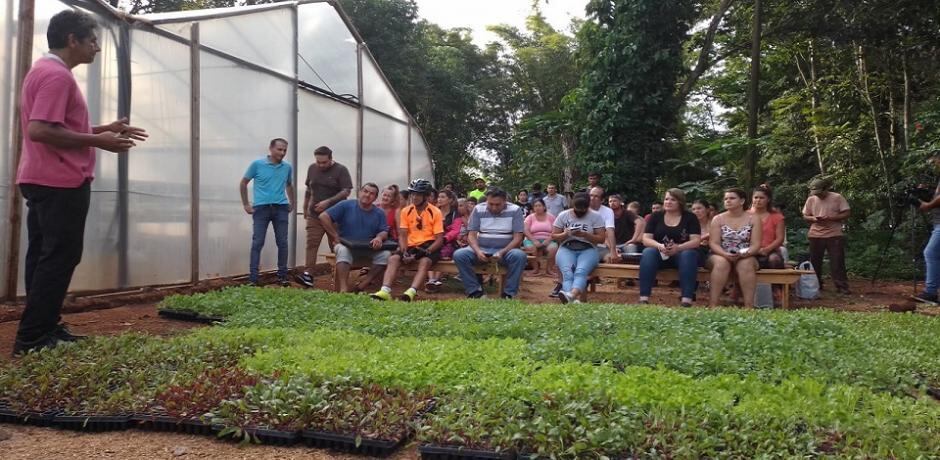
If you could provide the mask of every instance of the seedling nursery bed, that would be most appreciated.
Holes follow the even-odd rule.
[[[933,397],[940,381],[940,318],[907,314],[856,314],[827,311],[744,311],[737,309],[668,309],[644,306],[590,304],[533,306],[506,300],[416,302],[376,302],[359,296],[310,291],[235,287],[216,292],[164,299],[161,314],[210,319],[217,324],[165,338],[134,334],[93,338],[30,354],[0,367],[0,420],[93,431],[133,428],[203,434],[277,445],[303,445],[373,456],[387,456],[411,439],[417,440],[422,459],[548,458],[703,458],[805,457],[810,458],[935,458],[940,450],[940,403]]]

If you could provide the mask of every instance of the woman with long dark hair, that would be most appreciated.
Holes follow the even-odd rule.
[[[665,193],[663,201],[663,210],[651,214],[644,231],[643,238],[644,249],[640,263],[640,303],[648,304],[656,274],[660,268],[678,268],[681,292],[680,303],[682,307],[691,307],[697,282],[697,272],[700,265],[699,250],[701,231],[698,218],[686,209],[686,195],[681,189],[671,188]]]
[[[747,193],[738,187],[725,190],[724,201],[725,211],[714,218],[711,223],[710,234],[710,247],[712,254],[710,258],[711,271],[710,282],[710,306],[717,306],[723,289],[732,271],[735,273],[738,285],[743,296],[743,303],[746,308],[752,307],[755,299],[757,263],[756,254],[762,235],[761,219],[745,210]]]
[[[457,207],[457,198],[453,191],[445,189],[438,193],[436,204],[443,216],[444,236],[444,243],[440,251],[441,258],[445,260],[452,258],[454,252],[457,248],[457,241],[460,236],[460,232],[463,222]],[[429,271],[429,278],[425,286],[426,291],[433,292],[443,284],[442,278],[442,273],[438,271]]]

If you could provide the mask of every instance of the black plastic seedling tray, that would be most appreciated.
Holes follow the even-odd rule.
[[[311,447],[327,449],[359,454],[381,457],[389,456],[403,444],[405,439],[395,441],[361,438],[359,444],[357,445],[355,436],[343,435],[332,433],[309,430],[305,430],[301,434],[305,444]]]
[[[130,417],[126,415],[122,416],[81,415],[69,415],[57,414],[53,420],[53,424],[58,427],[71,430],[95,432],[116,431],[128,429]]]
[[[475,450],[458,447],[439,446],[429,445],[423,445],[418,448],[422,460],[512,460],[516,459],[516,455],[511,452],[497,452],[491,451]]]

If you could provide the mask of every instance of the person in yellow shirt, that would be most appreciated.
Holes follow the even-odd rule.
[[[429,197],[433,195],[433,187],[428,180],[419,178],[412,181],[408,189],[411,204],[401,210],[399,224],[399,250],[389,258],[381,289],[370,296],[375,300],[391,300],[391,286],[400,267],[417,262],[417,270],[410,287],[399,296],[400,300],[411,302],[415,299],[418,287],[422,286],[432,265],[440,259],[440,251],[444,241],[443,216],[439,209],[429,202]]]
[[[474,179],[474,187],[476,188],[468,193],[468,197],[475,198],[479,202],[483,200],[485,196],[486,192],[486,181],[481,177],[477,177],[479,178]]]

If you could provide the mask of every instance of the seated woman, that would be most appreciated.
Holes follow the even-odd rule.
[[[457,242],[463,222],[458,209],[456,195],[451,190],[441,190],[438,194],[436,203],[443,216],[444,232],[444,243],[440,251],[441,259],[448,260],[452,258],[454,252],[457,248]],[[430,292],[434,292],[443,284],[442,277],[442,273],[438,271],[429,271],[428,280],[425,286],[426,291]]]
[[[678,268],[681,293],[680,304],[684,307],[691,307],[696,286],[697,272],[700,265],[699,250],[701,230],[697,217],[686,209],[686,195],[681,189],[673,188],[664,193],[663,210],[651,214],[644,231],[643,238],[644,249],[640,263],[640,292],[639,303],[644,304],[648,303],[658,268]]]
[[[537,199],[532,204],[533,212],[524,219],[524,232],[525,236],[524,249],[528,254],[537,257],[534,264],[535,268],[532,274],[536,276],[541,275],[541,256],[546,256],[545,273],[549,274],[552,270],[554,259],[559,245],[552,240],[552,228],[556,217],[548,213],[546,205],[542,199]]]
[[[754,305],[756,285],[756,273],[758,268],[756,247],[761,240],[761,222],[760,218],[745,211],[746,192],[739,188],[729,188],[725,192],[723,201],[726,211],[712,218],[710,233],[710,247],[712,254],[709,261],[711,267],[710,288],[710,306],[717,306],[723,289],[732,271],[736,274],[738,285],[743,296],[743,303],[746,308],[750,308]]]
[[[709,247],[709,228],[712,217],[710,211],[710,205],[705,199],[696,199],[691,206],[691,210],[698,220],[702,233],[700,239],[700,244],[699,248],[701,260],[705,261],[708,257]]]
[[[600,214],[589,208],[589,197],[587,193],[580,192],[574,195],[572,202],[573,208],[562,212],[554,221],[552,239],[561,243],[556,255],[556,264],[562,275],[562,288],[558,295],[562,303],[580,303],[580,296],[585,291],[588,277],[599,262],[599,254],[595,246],[606,239],[606,230],[604,221]]]
[[[762,226],[761,242],[756,254],[760,268],[785,268],[784,242],[786,237],[786,229],[784,215],[773,204],[771,187],[765,183],[755,188],[752,193],[752,201],[749,213],[761,218]]]
[[[386,213],[387,222],[390,230],[388,239],[391,241],[398,241],[398,213],[400,201],[398,186],[393,184],[388,186],[382,191],[380,203],[379,207]]]

